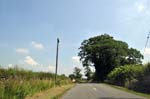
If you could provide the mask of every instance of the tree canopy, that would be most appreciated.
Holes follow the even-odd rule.
[[[80,51],[78,55],[80,56],[80,60],[82,61],[84,67],[85,66],[94,66],[95,68],[95,75],[94,80],[99,81],[103,81],[106,77],[108,73],[116,67],[120,66],[124,66],[126,64],[141,64],[141,60],[143,57],[139,51],[133,48],[129,48],[128,44],[125,42],[118,40],[116,40],[111,36],[107,34],[104,34],[102,35],[90,38],[88,40],[84,40],[81,44]]]

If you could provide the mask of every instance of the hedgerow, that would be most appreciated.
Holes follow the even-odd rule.
[[[134,90],[142,92],[149,93],[150,91],[150,63],[149,63],[145,65],[131,65],[121,66],[117,68],[116,68],[108,74],[107,79],[106,81],[111,84],[113,84],[121,86]]]

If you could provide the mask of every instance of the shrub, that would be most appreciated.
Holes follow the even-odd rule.
[[[150,63],[147,63],[145,66],[144,74],[146,75],[150,75]]]
[[[112,84],[115,84],[121,86],[125,86],[125,82],[129,81],[127,82],[129,82],[134,79],[136,79],[143,76],[144,74],[143,75],[144,67],[140,65],[127,65],[125,66],[121,66],[117,68],[116,68],[108,74],[108,82]]]
[[[150,93],[150,63],[146,64],[145,66],[141,65],[129,65],[123,66],[116,68],[108,74],[108,77],[107,82],[113,84],[121,86],[137,91],[146,93]]]

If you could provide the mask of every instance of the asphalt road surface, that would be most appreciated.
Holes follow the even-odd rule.
[[[139,96],[123,91],[116,89],[104,84],[77,84],[77,85],[65,94],[62,98],[63,99],[148,99],[140,96]]]

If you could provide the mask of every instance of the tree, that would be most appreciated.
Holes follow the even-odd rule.
[[[137,49],[130,48],[128,52],[127,64],[141,64],[142,63],[141,58],[143,59],[144,58],[143,55],[141,55],[140,51],[135,50]]]
[[[98,36],[91,38],[87,39],[89,40],[84,40],[81,44],[80,51],[78,55],[80,56],[80,59],[85,67],[88,66],[94,66],[95,68],[95,75],[94,80],[98,81],[102,81],[105,79],[106,79],[107,74],[116,67],[127,64],[137,64],[141,63],[141,60],[143,57],[140,52],[135,49],[131,48],[131,49],[128,48],[128,44],[127,43],[122,41],[116,40],[111,36],[107,34],[105,34],[103,35]]]
[[[79,81],[80,81],[82,77],[81,70],[80,68],[76,67],[74,69],[73,75],[74,74],[76,80]]]
[[[71,80],[75,79],[75,78],[74,74],[70,74],[69,77]]]
[[[81,69],[77,67],[75,67],[74,70],[73,74],[70,74],[69,77],[71,80],[77,80],[75,81],[80,82],[82,78]]]
[[[60,77],[63,81],[64,80],[67,78],[65,74],[61,74]]]
[[[86,65],[85,69],[85,73],[84,71],[85,75],[86,76],[88,81],[92,79],[93,73],[88,65],[87,67]]]

